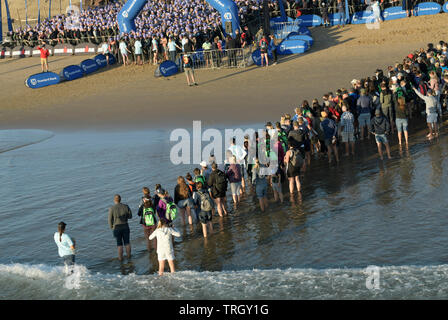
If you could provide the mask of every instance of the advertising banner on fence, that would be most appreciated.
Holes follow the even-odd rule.
[[[167,77],[171,76],[177,73],[178,73],[179,69],[177,65],[172,61],[171,60],[167,60],[167,61],[162,62],[159,67],[160,72],[162,76]]]
[[[322,23],[322,19],[320,16],[316,15],[303,15],[297,18],[296,19],[296,20],[300,27],[301,26],[309,27],[314,26],[320,26]]]
[[[85,59],[87,60],[83,60],[80,64],[80,68],[81,67],[85,74],[89,74],[98,70],[99,68],[98,64],[92,59]]]
[[[90,43],[84,42],[86,43],[81,43],[75,46],[74,50],[74,54],[76,55],[89,54],[95,54],[97,51],[97,45]]]
[[[313,39],[312,37],[308,35],[303,35],[295,34],[291,35],[291,34],[285,39],[288,40],[302,40],[307,42],[308,43],[308,47],[311,47],[313,44]]]
[[[51,72],[43,72],[45,73],[40,73],[32,75],[26,79],[25,83],[27,87],[35,89],[51,85],[58,84],[60,81],[60,77],[58,74]]]
[[[329,19],[330,23],[330,25],[334,26],[335,25],[339,25],[340,23],[340,14],[338,13],[331,13],[333,14],[328,14]],[[352,17],[350,15],[347,20],[347,15],[346,17],[346,21],[347,21],[351,21]]]
[[[393,20],[398,19],[405,18],[407,17],[407,13],[405,9],[404,11],[401,6],[396,6],[398,7],[391,7],[386,9],[382,12],[382,16],[385,21]]]
[[[74,80],[80,78],[84,76],[84,72],[82,68],[80,66],[76,65],[70,65],[66,67],[61,71],[61,78],[68,81]]]
[[[56,45],[53,50],[53,55],[57,56],[64,55],[73,55],[74,53],[74,48],[72,45],[68,44],[58,44],[60,45]]]
[[[417,16],[429,15],[433,15],[438,13],[440,12],[442,7],[441,6],[440,4],[433,2],[423,2],[425,3],[420,3],[416,6],[414,10]]]
[[[285,39],[277,46],[277,50],[278,54],[283,55],[294,54],[298,54],[303,53],[308,49],[308,45],[306,41],[302,40],[291,40]]]
[[[107,66],[107,61],[106,56],[102,54],[98,54],[98,55],[93,58],[93,59],[97,64],[99,68],[102,68]]]
[[[362,11],[358,12],[355,12],[353,16],[351,18],[351,24],[360,24],[373,23],[374,21],[374,16],[373,11]]]
[[[443,9],[443,12],[448,13],[448,2],[445,2],[442,9]]]

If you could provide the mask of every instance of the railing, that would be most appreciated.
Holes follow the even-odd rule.
[[[245,54],[245,50],[241,48],[234,49],[210,50],[199,51],[187,53],[182,53],[180,56],[180,62],[183,58],[183,55],[189,55],[192,60],[194,69],[238,68],[243,68],[247,66],[247,60],[248,56]]]
[[[300,21],[296,20],[292,22],[279,22],[271,23],[271,31],[277,39],[284,39],[290,33],[297,30],[299,27],[299,22]]]

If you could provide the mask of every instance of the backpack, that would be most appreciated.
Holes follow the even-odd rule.
[[[290,158],[290,162],[293,167],[301,167],[303,164],[303,159],[301,155],[300,151],[296,150],[297,149],[292,149],[291,152],[292,154]]]
[[[167,202],[166,198],[161,200],[166,204],[166,211],[165,215],[169,220],[173,221],[177,218],[178,214],[178,209],[176,205],[173,201]]]
[[[204,176],[200,175],[199,175],[195,177],[194,180],[195,184],[196,182],[200,182],[204,185],[202,186],[206,186],[205,180]]]
[[[202,211],[210,211],[212,210],[214,206],[209,194],[198,191],[197,192],[200,197],[200,207]]]
[[[227,179],[225,175],[222,171],[218,170],[217,169],[215,185],[214,186],[217,192],[219,193],[226,192],[227,190]]]
[[[155,222],[154,209],[152,208],[143,208],[143,216],[142,214],[143,220],[143,224],[148,227],[151,226],[155,225],[156,220]]]

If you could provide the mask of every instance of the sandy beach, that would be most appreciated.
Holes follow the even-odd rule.
[[[190,128],[193,120],[202,120],[204,125],[249,124],[278,119],[281,113],[290,112],[305,99],[322,98],[323,93],[347,86],[352,79],[373,75],[377,67],[385,69],[416,49],[448,38],[448,14],[433,15],[383,22],[378,30],[370,30],[364,25],[349,25],[342,29],[335,27],[327,29],[322,27],[310,29],[315,42],[310,51],[302,55],[283,56],[278,65],[267,68],[253,67],[242,69],[196,70],[199,87],[188,87],[183,73],[167,78],[155,78],[153,65],[123,67],[119,66],[74,81],[35,90],[27,88],[24,83],[27,76],[40,72],[39,58],[10,59],[0,61],[1,102],[0,111],[0,129],[29,128],[56,130],[107,129],[119,130],[182,126]],[[50,71],[58,72],[65,66],[81,62],[87,56],[70,56],[66,57],[50,57]]]

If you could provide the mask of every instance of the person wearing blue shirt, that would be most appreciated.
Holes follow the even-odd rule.
[[[273,34],[271,34],[270,37],[270,41],[269,46],[271,50],[271,52],[273,56],[273,61],[274,59],[273,65],[276,65],[277,63],[277,55],[275,42],[275,38]]]
[[[337,135],[338,131],[337,126],[334,120],[328,118],[328,113],[325,111],[321,111],[321,115],[323,119],[320,124],[320,127],[324,134],[325,138],[325,144],[327,148],[328,152],[328,159],[330,164],[332,159],[331,155],[332,151],[334,152],[335,156],[337,162],[339,162],[339,158],[337,146],[336,144],[337,140]]]

